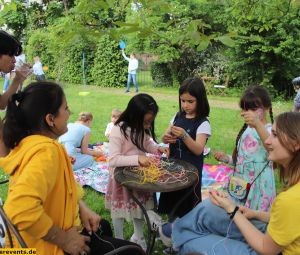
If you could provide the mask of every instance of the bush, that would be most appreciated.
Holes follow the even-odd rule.
[[[107,87],[124,87],[124,84],[126,84],[127,76],[127,72],[128,62],[122,57],[121,52],[118,46],[118,43],[113,40],[108,36],[102,36],[98,44],[93,66],[91,72],[92,77],[94,81],[95,85]]]
[[[153,86],[155,87],[172,86],[173,84],[172,73],[170,68],[168,64],[166,63],[152,63],[151,66],[151,75],[153,82]]]
[[[87,84],[93,82],[92,74],[91,72],[94,61],[94,57],[95,51],[94,53],[95,44],[82,38],[78,38],[77,40],[73,40],[65,44],[61,53],[61,56],[56,66],[56,71],[58,79],[72,83],[78,84],[82,83],[83,77],[83,52],[85,56],[85,72],[86,80]]]

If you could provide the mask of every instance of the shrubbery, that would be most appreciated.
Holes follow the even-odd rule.
[[[92,78],[95,84],[96,85],[108,87],[122,87],[126,84],[127,76],[127,70],[128,62],[122,57],[121,52],[119,48],[117,43],[108,36],[102,36],[98,43],[95,57],[91,71]]]
[[[155,87],[172,86],[173,84],[172,73],[170,68],[168,64],[166,63],[152,63],[151,68],[151,75],[153,82],[153,86]]]

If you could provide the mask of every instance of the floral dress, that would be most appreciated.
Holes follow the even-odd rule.
[[[276,195],[274,173],[271,162],[266,166],[268,159],[268,154],[258,134],[254,128],[247,127],[247,128],[242,135],[239,141],[238,148],[238,154],[236,167],[234,175],[235,175],[250,183],[258,176],[259,176],[251,186],[250,191],[245,204],[244,205],[255,210],[265,211],[269,211],[273,201]],[[269,132],[271,129],[271,124],[267,124],[266,127]],[[236,202],[241,204],[240,200]],[[262,171],[260,175],[259,174]]]

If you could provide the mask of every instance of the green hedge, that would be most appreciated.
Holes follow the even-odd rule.
[[[153,86],[155,87],[172,86],[173,84],[172,73],[168,63],[152,63],[151,68],[151,75],[153,82]]]
[[[102,36],[97,45],[97,49],[93,65],[91,72],[92,77],[94,81],[95,85],[107,87],[122,87],[126,84],[127,76],[127,70],[128,62],[122,57],[121,52],[116,41],[112,40],[109,36]]]

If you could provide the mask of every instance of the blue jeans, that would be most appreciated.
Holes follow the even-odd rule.
[[[132,79],[137,93],[138,91],[138,85],[136,79],[136,74],[132,74],[128,73],[127,86],[127,91],[131,90],[130,89],[130,87],[131,79]]]
[[[3,88],[3,92],[7,91],[7,90],[9,86],[10,80],[5,77]]]
[[[176,221],[173,227],[172,238],[174,242],[174,247],[179,249],[179,254],[187,254],[200,252],[209,255],[228,255],[232,254],[237,255],[258,255],[246,242],[238,227],[230,220],[224,209],[214,205],[209,199],[205,199],[202,203],[198,204],[195,208],[183,217]],[[262,232],[265,232],[267,224],[256,220],[251,220],[253,225]]]

